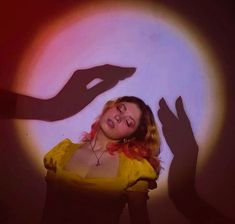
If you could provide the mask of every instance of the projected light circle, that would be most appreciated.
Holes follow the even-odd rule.
[[[141,98],[151,106],[160,129],[160,123],[157,116],[158,103],[161,97],[165,98],[172,110],[174,110],[174,102],[178,96],[182,96],[186,111],[191,121],[194,132],[200,148],[198,168],[202,167],[212,151],[212,146],[218,134],[222,122],[224,103],[224,97],[222,81],[219,77],[219,70],[216,65],[200,35],[195,32],[188,32],[193,29],[163,8],[145,6],[139,7],[127,6],[98,6],[88,10],[84,9],[77,9],[44,27],[38,33],[22,61],[15,84],[15,88],[20,93],[40,98],[47,99],[53,97],[67,82],[75,70],[88,68],[105,64],[112,64],[122,66],[132,66],[138,69],[132,77],[120,82],[117,86],[100,95],[79,113],[64,120],[52,122],[33,120],[17,120],[16,124],[19,131],[19,135],[29,156],[41,172],[45,172],[42,163],[43,155],[53,146],[65,138],[69,138],[76,143],[83,131],[90,129],[90,125],[101,111],[104,104],[107,100],[118,96],[133,95]],[[161,158],[164,168],[158,184],[163,190],[172,156],[162,134],[161,136],[162,148]],[[79,100],[79,96],[74,96],[71,103],[75,100]]]

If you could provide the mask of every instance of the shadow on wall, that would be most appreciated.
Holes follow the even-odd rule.
[[[82,70],[75,71],[73,75],[58,94],[52,98],[44,100],[11,92],[6,90],[0,90],[0,104],[5,106],[0,108],[0,118],[34,119],[48,121],[53,121],[65,119],[76,114],[89,104],[95,97],[115,86],[119,81],[129,77],[137,70],[132,67],[128,67],[128,68],[110,65],[104,65]],[[101,79],[102,81],[96,85],[87,89],[87,85],[96,79]]]
[[[107,64],[87,69],[75,71],[70,79],[56,96],[50,99],[44,100],[31,97],[4,90],[0,90],[0,116],[1,120],[0,137],[0,150],[1,154],[0,161],[0,174],[1,178],[0,193],[0,223],[16,224],[37,223],[41,219],[46,191],[44,181],[44,177],[39,175],[32,165],[30,161],[25,154],[14,128],[13,118],[20,119],[33,119],[49,121],[54,121],[64,119],[77,113],[85,107],[98,95],[112,88],[120,81],[133,75],[136,69],[134,68],[126,68]],[[98,78],[103,80],[91,88],[87,88],[88,84]],[[31,137],[26,135],[26,138]]]
[[[227,218],[199,196],[195,187],[195,178],[198,153],[199,149],[194,136],[189,119],[184,109],[182,99],[180,96],[176,101],[176,106],[177,116],[170,110],[165,100],[162,98],[159,103],[160,108],[158,114],[160,120],[162,124],[162,130],[167,143],[171,150],[174,156],[170,167],[168,179],[168,184],[169,196],[177,210],[181,213],[193,224],[234,224],[235,221]]]
[[[170,168],[168,180],[169,196],[176,208],[180,212],[193,224],[216,224],[223,223],[230,224],[235,223],[235,221],[228,218],[223,215],[199,196],[195,188],[195,177],[198,152],[198,146],[194,137],[190,122],[185,112],[181,96],[176,101],[177,116],[175,116],[168,106],[164,99],[161,99],[159,103],[160,107],[158,114],[160,120],[162,124],[162,128],[164,136],[174,156]],[[136,68],[126,68],[110,65],[105,65],[82,70],[77,70],[59,93],[51,99],[44,100],[18,94],[4,90],[0,90],[0,103],[5,106],[0,108],[0,117],[8,119],[12,118],[27,119],[34,119],[50,121],[54,121],[64,119],[77,113],[90,103],[94,98],[103,92],[115,86],[119,81],[131,76],[135,72]],[[0,223],[8,223],[9,213],[9,206],[4,205],[4,201],[0,201]],[[104,80],[88,90],[87,85],[96,78]],[[74,98],[75,100],[71,103]]]

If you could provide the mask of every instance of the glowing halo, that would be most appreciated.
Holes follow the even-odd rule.
[[[174,101],[180,94],[183,98],[186,110],[191,121],[200,149],[198,165],[198,172],[208,158],[209,158],[223,122],[225,104],[224,85],[220,74],[221,72],[213,52],[208,43],[192,25],[184,20],[180,16],[160,5],[152,4],[135,4],[129,3],[115,3],[83,6],[72,10],[39,30],[30,47],[25,53],[17,73],[14,89],[23,94],[45,99],[54,96],[62,87],[76,69],[87,68],[107,63],[125,66],[137,66],[137,73],[128,80],[122,82],[114,88],[97,97],[88,107],[82,110],[79,114],[64,120],[51,123],[43,121],[17,120],[15,122],[19,137],[28,155],[40,172],[44,171],[42,161],[43,155],[54,145],[65,137],[69,137],[74,141],[78,141],[78,136],[85,130],[89,130],[89,126],[101,110],[103,103],[113,97],[132,94],[140,97],[150,104],[154,111],[160,98],[165,97],[173,111],[174,109]],[[159,183],[160,189],[165,191],[167,174],[172,155],[162,136],[162,151],[161,158],[164,162],[165,174],[160,177]],[[142,86],[144,74],[149,74],[152,81],[147,83],[148,92],[137,86]],[[89,119],[84,115],[89,113]],[[96,108],[95,113],[91,108]],[[190,81],[194,83],[190,87]],[[182,55],[186,58],[181,59]]]

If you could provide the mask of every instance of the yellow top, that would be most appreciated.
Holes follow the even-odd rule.
[[[147,194],[149,187],[149,183],[154,182],[154,184],[157,177],[155,171],[146,159],[138,160],[129,158],[122,153],[119,153],[119,166],[117,176],[108,178],[83,178],[73,172],[64,169],[65,165],[72,156],[79,148],[83,144],[74,144],[69,139],[65,139],[49,151],[44,158],[44,164],[48,171],[46,176],[47,186],[47,194],[42,223],[45,224],[49,224],[53,223],[62,224],[88,223],[117,224],[120,216],[127,201],[127,191],[133,191],[146,192],[146,199],[148,198]]]
[[[119,153],[119,167],[118,173],[116,177],[104,178],[83,178],[76,174],[70,171],[64,169],[64,165],[66,164],[73,154],[81,145],[72,143],[70,139],[65,139],[58,144],[54,147],[45,155],[44,160],[44,164],[48,171],[46,178],[47,182],[53,180],[57,182],[61,182],[65,183],[71,187],[80,191],[92,192],[93,191],[97,192],[101,191],[110,192],[123,193],[126,191],[131,191],[148,192],[149,188],[149,182],[154,181],[157,179],[156,173],[151,165],[148,161],[144,159],[140,160],[132,159],[128,158],[124,153]]]

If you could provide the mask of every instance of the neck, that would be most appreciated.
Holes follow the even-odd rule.
[[[107,137],[100,128],[99,128],[94,138],[91,143],[94,147],[94,151],[105,151],[106,149],[107,144],[112,142],[116,142],[118,140],[113,140]]]

